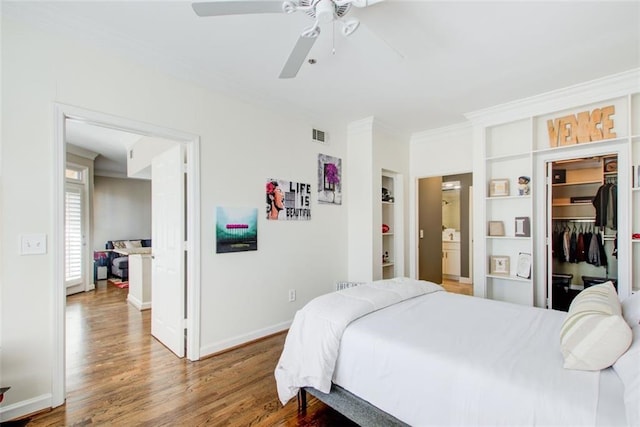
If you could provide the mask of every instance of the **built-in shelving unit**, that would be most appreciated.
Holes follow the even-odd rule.
[[[528,276],[518,271],[520,254],[528,254],[530,260],[532,255],[531,234],[532,198],[533,190],[531,180],[533,171],[531,149],[531,120],[524,120],[487,128],[485,138],[485,170],[486,174],[485,211],[487,224],[485,240],[486,262],[486,294],[488,298],[519,303],[533,306],[532,269]],[[526,236],[516,235],[516,218],[528,218],[529,228]],[[497,231],[491,228],[490,222],[501,224]],[[527,177],[527,184],[519,184],[519,177]]]
[[[382,260],[382,279],[392,278],[397,276],[397,271],[396,260],[400,251],[396,237],[396,233],[397,223],[396,218],[402,218],[396,212],[397,208],[400,204],[397,192],[396,175],[390,172],[383,171],[381,178],[382,195],[381,208],[381,216],[382,222],[379,229],[381,234],[382,242],[382,252],[380,256]],[[385,227],[388,227],[387,232]]]
[[[550,306],[552,262],[550,239],[552,220],[594,221],[595,211],[590,199],[606,181],[617,177],[618,229],[603,236],[603,241],[611,247],[617,236],[617,268],[618,290],[621,298],[640,289],[640,238],[632,238],[633,233],[640,233],[640,93],[637,87],[637,73],[628,73],[607,81],[600,81],[562,90],[543,96],[469,114],[474,126],[477,143],[474,148],[474,176],[483,181],[474,191],[476,213],[474,221],[474,276],[479,281],[484,277],[484,283],[474,284],[474,293],[488,298],[542,307]],[[568,171],[565,180],[553,183],[551,165],[571,159],[590,159],[599,163],[588,170]],[[516,236],[514,222],[516,217],[530,217],[530,236]],[[519,253],[530,253],[531,277],[520,277]],[[518,192],[518,176],[530,176],[530,193],[527,197]],[[608,156],[615,157],[618,166],[616,170],[603,169],[603,160]],[[505,272],[505,259],[510,262]]]

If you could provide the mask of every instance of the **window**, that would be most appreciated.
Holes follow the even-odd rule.
[[[67,287],[82,283],[82,273],[83,269],[82,260],[83,227],[82,218],[83,186],[77,184],[67,183],[65,191],[65,279]]]

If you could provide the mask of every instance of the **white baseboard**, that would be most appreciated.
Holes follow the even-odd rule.
[[[45,394],[40,396],[0,407],[0,422],[5,422],[44,410],[51,408],[52,396],[51,394]],[[10,389],[8,393],[12,392]]]
[[[129,303],[140,311],[150,309],[151,307],[151,302],[143,302],[129,294],[128,293],[127,299],[128,303]]]
[[[204,357],[256,340],[288,329],[293,321],[288,321],[265,328],[232,338],[202,346],[200,349],[200,358]]]

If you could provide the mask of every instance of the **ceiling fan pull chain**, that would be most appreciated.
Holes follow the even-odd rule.
[[[335,55],[336,50],[335,49],[335,19],[332,23],[333,28],[332,35],[332,55]]]

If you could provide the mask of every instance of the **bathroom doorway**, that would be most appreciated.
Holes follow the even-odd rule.
[[[418,275],[420,279],[451,286],[456,292],[472,294],[472,252],[471,248],[472,230],[472,173],[459,174],[418,179]]]

